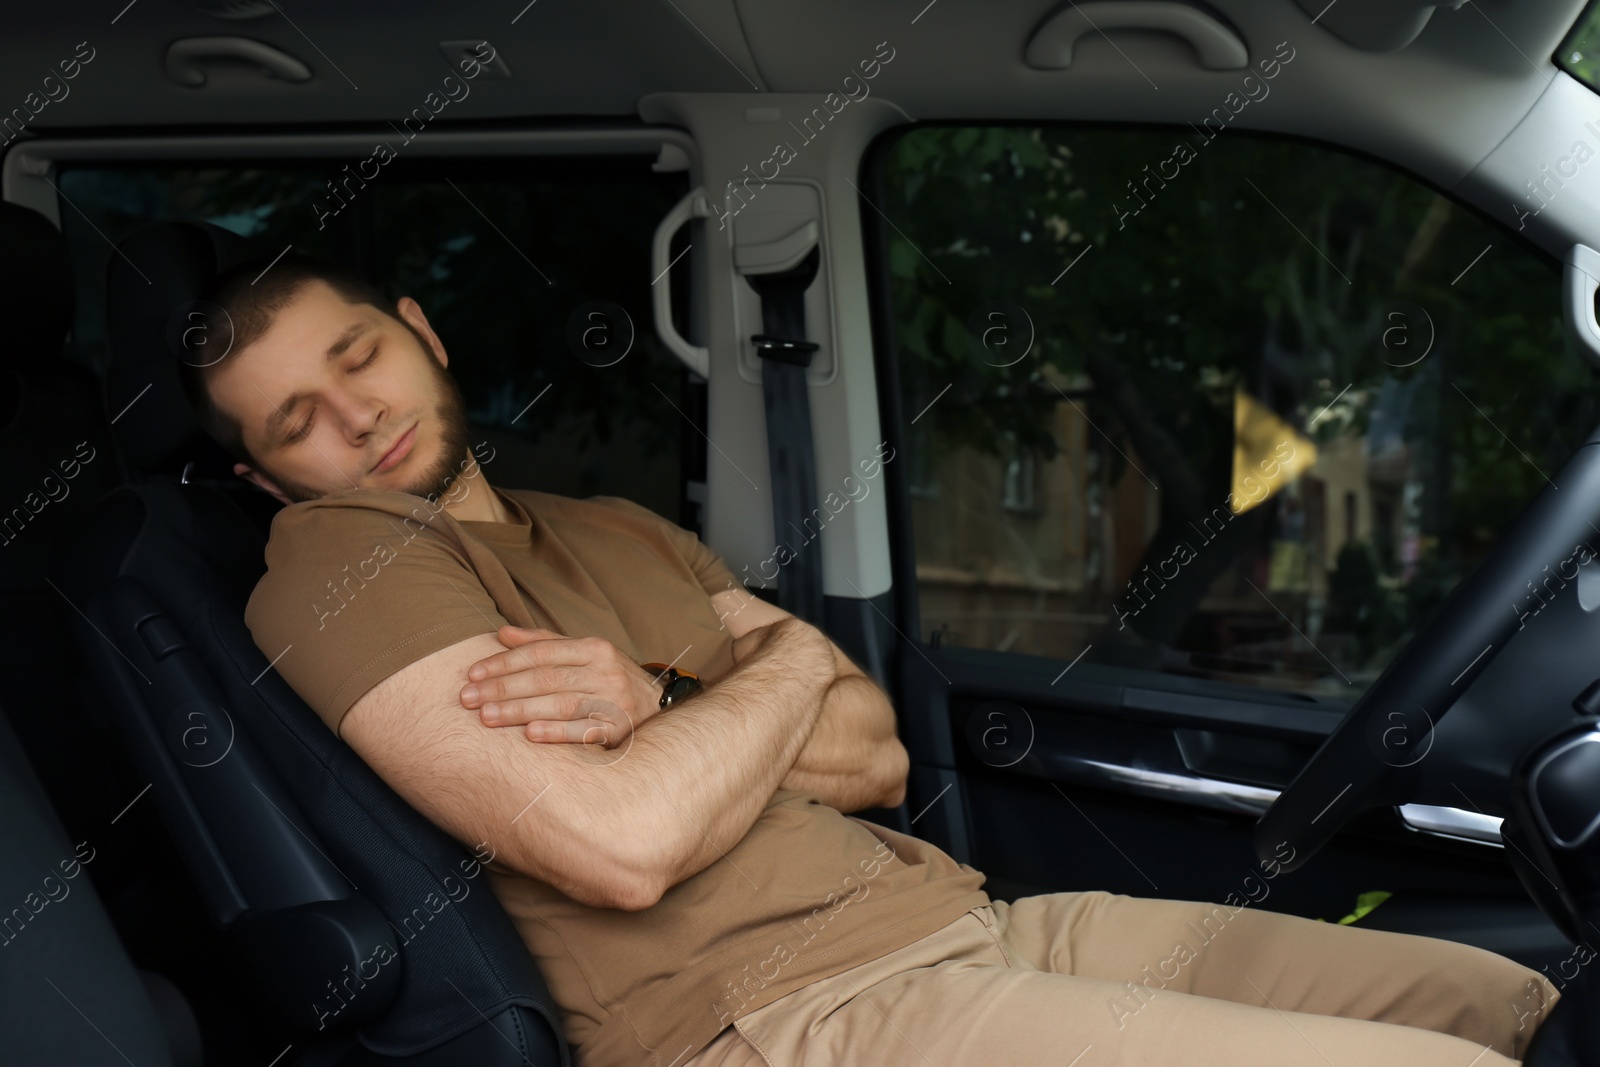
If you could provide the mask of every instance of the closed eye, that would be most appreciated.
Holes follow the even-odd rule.
[[[293,443],[303,440],[308,436],[315,414],[314,409],[311,416],[299,430],[285,438],[285,443]],[[351,369],[351,373],[359,372],[372,364],[378,356],[379,346],[375,346],[367,358]]]

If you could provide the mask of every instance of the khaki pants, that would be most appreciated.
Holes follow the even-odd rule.
[[[1505,1067],[1519,1063],[1536,1028],[1560,996],[1543,975],[1488,950],[1428,937],[1332,924],[1263,910],[1090,891],[1039,895],[977,908],[944,928],[894,952],[808,986],[741,1017],[682,1067],[815,1067],[868,1064],[878,1067],[964,1067],[993,1064],[1026,1067]]]

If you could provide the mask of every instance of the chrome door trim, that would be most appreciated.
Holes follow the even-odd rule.
[[[1258,815],[1266,810],[1279,795],[1280,790],[1185,773],[1127,766],[1088,758],[1057,755],[1048,760],[1048,772],[1082,784],[1234,813]],[[1396,807],[1403,824],[1415,832],[1503,848],[1500,832],[1502,818],[1452,807],[1421,804],[1407,804]]]
[[[1126,766],[1092,759],[1067,756],[1050,759],[1050,771],[1064,771],[1072,778],[1083,783],[1153,797],[1174,800],[1192,805],[1239,813],[1258,814],[1265,811],[1279,794],[1277,790],[1189,774]]]
[[[1399,814],[1406,825],[1415,830],[1440,836],[1474,841],[1504,848],[1500,830],[1503,818],[1453,807],[1418,804],[1399,805]]]

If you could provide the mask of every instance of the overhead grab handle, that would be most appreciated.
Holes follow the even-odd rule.
[[[670,252],[672,238],[679,229],[692,218],[712,217],[712,209],[702,187],[691,191],[670,210],[657,227],[653,237],[651,262],[653,298],[653,315],[658,334],[667,348],[692,370],[703,378],[709,378],[710,353],[707,348],[691,344],[679,334],[672,320],[669,270],[671,265]]]
[[[1132,29],[1163,31],[1185,39],[1194,50],[1202,68],[1210,70],[1244,69],[1249,63],[1248,51],[1235,30],[1206,12],[1188,4],[1163,0],[1093,0],[1078,4],[1070,1],[1043,19],[1026,45],[1025,60],[1033,69],[1052,70],[1065,69],[1071,64],[1075,43],[1086,34]]]
[[[1600,252],[1583,244],[1574,244],[1564,256],[1563,316],[1568,329],[1584,354],[1592,362],[1600,366],[1600,321],[1597,321],[1595,299],[1600,286]]]
[[[176,84],[191,87],[203,87],[207,81],[204,64],[209,61],[237,61],[255,65],[263,76],[285,82],[304,82],[311,79],[312,71],[297,58],[271,45],[249,38],[234,36],[184,38],[173,42],[165,54],[165,68],[168,79]]]

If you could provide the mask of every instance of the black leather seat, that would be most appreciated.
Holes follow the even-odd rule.
[[[102,722],[69,657],[67,619],[74,610],[45,579],[49,548],[118,478],[95,376],[63,358],[74,304],[65,239],[47,218],[28,208],[0,201],[0,316],[6,324],[7,342],[0,355],[0,566],[0,610],[6,620],[0,665],[6,688],[0,696],[0,978],[0,1059],[9,1064],[125,1064],[124,1054],[139,1063],[199,1067],[199,1028],[181,993],[162,976],[135,968],[93,884],[116,859],[106,832],[109,822],[136,792],[110,744],[99,743]]]
[[[231,474],[231,459],[199,431],[181,392],[167,330],[210,275],[264,250],[211,223],[159,221],[137,229],[120,242],[107,277],[108,371],[106,410],[120,412],[113,430],[131,481],[107,494],[58,549],[51,573],[84,614],[75,627],[95,677],[216,924],[231,933],[245,964],[281,1019],[310,1039],[295,1044],[300,1063],[472,1065],[572,1063],[555,1004],[514,927],[482,879],[460,896],[470,853],[403,801],[297,697],[256,647],[243,621],[243,606],[264,568],[263,550],[277,502]]]
[[[157,976],[139,972],[126,954],[87,873],[99,852],[93,839],[71,843],[5,719],[0,716],[0,902],[0,950],[4,953],[0,976],[0,1032],[4,1032],[3,1062],[18,1067],[52,1064],[110,1067],[131,1062],[152,1067],[200,1067],[199,1031],[176,989]],[[153,1005],[157,996],[171,1006],[166,1024]]]
[[[80,521],[96,499],[120,481],[95,375],[65,359],[64,346],[73,318],[73,283],[64,238],[48,219],[27,207],[0,201],[0,320],[5,323],[5,344],[0,347],[0,541],[0,611],[6,619],[6,639],[0,642],[0,676],[7,680],[3,697],[12,725],[66,827],[79,836],[98,828],[132,796],[104,747],[84,743],[84,731],[100,727],[93,704],[71,688],[76,677],[67,644],[67,619],[75,611],[45,579],[50,546],[63,530]],[[59,713],[64,704],[73,708],[72,716]]]

